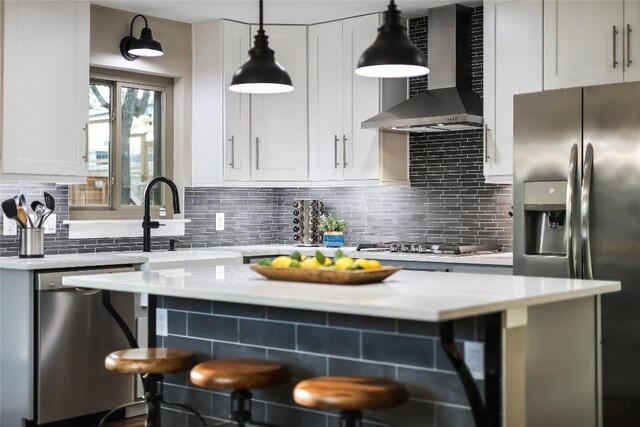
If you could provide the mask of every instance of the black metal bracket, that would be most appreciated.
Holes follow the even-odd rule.
[[[111,304],[111,291],[107,290],[102,290],[102,304],[104,307],[116,322],[124,334],[130,347],[133,348],[140,348],[134,335],[129,327],[120,315],[114,308]]]
[[[453,321],[440,322],[440,341],[443,349],[452,363],[461,381],[470,405],[474,421],[475,427],[489,427],[489,417],[481,395],[477,385],[467,365],[455,346],[454,323]]]

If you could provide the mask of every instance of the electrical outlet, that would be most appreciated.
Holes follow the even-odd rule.
[[[57,217],[56,214],[51,214],[46,220],[43,225],[44,230],[44,234],[55,234],[56,232],[56,221]]]
[[[478,342],[464,341],[464,356],[465,362],[469,368],[473,377],[478,380],[484,380],[484,343]]]
[[[219,231],[223,231],[224,229],[224,213],[216,213],[216,230]]]
[[[164,336],[164,337],[168,336],[168,310],[166,309],[156,308],[156,335],[159,336]]]
[[[17,222],[13,220],[11,220],[4,216],[3,221],[3,235],[6,236],[16,236],[17,234]]]

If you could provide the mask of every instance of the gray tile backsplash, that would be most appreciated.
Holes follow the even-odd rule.
[[[410,138],[410,187],[288,188],[186,188],[183,201],[185,216],[193,222],[186,224],[186,235],[177,239],[177,248],[198,248],[239,244],[293,243],[292,204],[296,198],[322,199],[326,211],[343,216],[349,225],[346,234],[347,243],[400,240],[427,240],[453,243],[470,242],[478,243],[497,242],[511,249],[512,222],[508,214],[512,201],[512,186],[484,183],[482,158],[483,154],[482,132],[478,130],[430,134],[413,134]],[[68,227],[62,225],[62,221],[69,218],[68,187],[56,184],[3,181],[0,185],[0,198],[5,199],[21,192],[30,200],[42,197],[42,191],[48,191],[57,198],[58,234],[45,236],[47,254],[142,250],[142,238],[68,239]],[[473,15],[472,34],[472,84],[475,91],[482,95],[482,8],[476,8]],[[410,34],[415,43],[426,52],[428,18],[423,17],[410,20]],[[0,236],[0,257],[17,254],[17,237]],[[426,89],[428,76],[410,80],[410,93],[414,95]],[[215,231],[215,212],[225,212],[225,231]],[[168,238],[152,238],[154,249],[168,249]]]

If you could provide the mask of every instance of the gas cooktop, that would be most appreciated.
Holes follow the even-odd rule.
[[[373,243],[363,243],[358,245],[356,251],[371,251],[394,252],[408,253],[431,254],[448,254],[459,255],[485,253],[493,253],[501,251],[501,244],[456,244],[444,243],[418,242],[396,241],[397,242]]]

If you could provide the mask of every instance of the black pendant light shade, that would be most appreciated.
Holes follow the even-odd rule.
[[[161,44],[153,39],[151,30],[148,26],[147,19],[142,15],[136,15],[132,20],[130,28],[130,35],[123,38],[120,43],[120,53],[128,60],[134,60],[140,57],[157,57],[163,55],[163,50]],[[141,35],[139,39],[133,37],[133,27],[134,21],[139,17],[143,17],[146,26],[141,30]]]
[[[387,10],[384,14],[384,18],[376,39],[372,45],[364,51],[360,58],[355,73],[362,76],[384,78],[402,78],[419,76],[428,74],[427,60],[424,54],[410,40],[407,34],[405,26],[402,24],[400,14],[393,0],[391,0]]]
[[[237,69],[232,78],[229,90],[242,93],[263,94],[286,93],[294,90],[290,76],[284,68],[275,59],[275,55],[273,50],[269,48],[268,41],[268,37],[263,29],[263,1],[260,0],[260,27],[254,39],[254,46],[249,52],[249,56],[247,60],[241,67]]]

